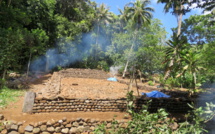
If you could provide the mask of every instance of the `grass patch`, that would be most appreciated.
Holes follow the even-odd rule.
[[[25,90],[15,89],[10,89],[6,87],[5,87],[1,89],[0,90],[0,108],[4,108],[6,106],[11,102],[13,102],[17,101],[18,97],[24,95]]]

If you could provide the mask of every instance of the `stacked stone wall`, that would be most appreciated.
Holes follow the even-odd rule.
[[[80,112],[78,111],[87,112],[96,112],[94,111],[101,112],[125,112],[127,107],[127,102],[126,98],[114,99],[82,99],[57,98],[53,99],[37,99],[35,100],[32,112],[34,113],[53,112]],[[176,113],[185,113],[192,109],[187,105],[193,103],[194,101],[189,99],[173,98],[147,98],[141,97],[143,98],[137,98],[133,101],[135,106],[134,110],[138,111],[142,109],[143,105],[147,105],[150,100],[148,110],[152,112],[156,112],[158,109],[163,108],[167,110],[167,112]]]
[[[101,112],[116,112],[125,111],[127,106],[126,99],[122,98],[123,99],[66,99],[58,98],[56,99],[50,100],[46,99],[42,99],[38,100],[36,99],[34,104],[32,112],[34,113],[49,112],[77,112],[81,111],[88,112],[92,112],[96,111]]]

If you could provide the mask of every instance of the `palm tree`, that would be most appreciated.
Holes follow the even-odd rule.
[[[95,56],[97,55],[98,44],[98,40],[100,28],[102,24],[106,25],[110,23],[113,19],[113,17],[112,13],[110,13],[108,8],[106,8],[105,4],[102,3],[97,9],[96,7],[95,22],[96,27],[97,25],[96,36],[96,44],[95,42],[96,47]]]
[[[192,0],[191,2],[190,0],[190,5],[195,4],[199,5],[198,6],[198,7],[203,8],[203,12],[207,11],[211,11],[214,15],[215,13],[215,1],[213,0],[199,0],[195,1],[197,0]]]
[[[125,28],[128,21],[128,16],[125,11],[126,11],[126,7],[124,7],[124,10],[118,9],[120,13],[119,17],[119,21],[120,25],[119,23],[121,31],[123,31],[124,27]]]
[[[173,71],[173,69],[177,62],[178,66],[180,65],[180,60],[181,62],[180,57],[181,59],[182,50],[186,49],[187,40],[186,37],[182,36],[181,38],[181,35],[177,36],[176,33],[173,33],[172,40],[170,40],[166,43],[168,46],[165,51],[165,55],[166,54],[164,63],[167,63],[166,72],[164,76],[165,81],[170,75],[172,69]]]
[[[198,70],[199,72],[202,68],[203,70],[203,67],[199,66],[198,62],[200,58],[200,55],[198,53],[191,50],[188,50],[186,54],[182,56],[181,61],[182,63],[183,61],[183,67],[182,65],[181,73],[180,73],[175,77],[179,77],[186,73],[187,72],[191,74],[192,76],[192,85],[193,89],[196,89],[197,77],[196,77]]]
[[[134,36],[133,38],[134,42],[132,44],[129,52],[128,57],[123,73],[122,77],[124,78],[125,76],[130,59],[131,52],[133,51],[133,47],[134,47],[137,34],[138,30],[144,25],[150,24],[150,21],[152,17],[152,13],[154,10],[154,9],[150,7],[146,7],[150,4],[150,0],[137,0],[136,2],[132,2],[128,3],[125,7],[125,14],[127,14],[128,18],[128,19],[131,23],[134,30]]]
[[[172,9],[171,13],[176,16],[178,24],[177,32],[177,36],[179,36],[181,32],[182,16],[186,14],[186,13],[190,11],[191,10],[187,8],[186,10],[184,6],[185,4],[189,4],[188,0],[158,0],[157,3],[161,3],[165,4],[164,8],[164,12],[166,13],[171,11],[169,10]]]
[[[171,13],[176,16],[178,24],[177,32],[177,36],[180,36],[181,32],[182,17],[185,13],[190,11],[189,9],[185,9],[184,4],[188,4],[189,3],[188,0],[158,0],[157,3],[165,3],[164,9],[165,13],[170,12],[170,9],[172,9]],[[174,63],[174,60],[172,59],[168,66],[164,75],[164,80],[166,80],[169,76]],[[174,34],[173,36],[175,36]]]
[[[200,4],[200,1],[199,3],[199,4],[198,4],[200,8],[203,8],[203,12],[207,12],[208,11],[209,13],[210,11],[213,16],[211,18],[212,23],[214,23],[215,21],[215,1],[213,0],[208,0],[203,2],[206,2],[204,4]]]

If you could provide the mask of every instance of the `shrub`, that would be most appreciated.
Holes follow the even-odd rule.
[[[0,79],[0,90],[4,87],[6,83],[5,79]]]
[[[157,113],[151,113],[147,111],[148,107],[147,105],[144,105],[142,110],[138,113],[132,110],[134,106],[132,102],[133,98],[132,95],[132,91],[127,94],[128,107],[128,111],[132,117],[132,120],[129,121],[127,126],[128,127],[124,128],[119,127],[119,123],[115,120],[112,121],[112,127],[111,129],[107,129],[105,123],[99,126],[94,130],[95,134],[140,134],[144,133],[151,134],[172,134],[170,133],[179,134],[200,134],[204,132],[208,132],[204,129],[204,123],[209,120],[210,120],[215,116],[215,112],[211,110],[215,108],[215,105],[211,103],[206,103],[207,107],[203,109],[202,107],[196,108],[190,105],[193,109],[190,113],[186,115],[187,119],[185,122],[177,123],[172,119],[168,117],[168,113],[163,109],[159,109]]]
[[[107,62],[105,61],[99,61],[98,64],[97,69],[100,69],[105,71],[109,71],[109,66]]]
[[[148,85],[153,86],[154,86],[154,82],[152,81],[148,81]]]

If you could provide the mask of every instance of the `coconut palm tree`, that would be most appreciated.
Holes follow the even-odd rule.
[[[161,3],[165,4],[164,8],[164,12],[166,13],[171,11],[169,10],[172,10],[171,13],[176,16],[178,24],[177,32],[177,36],[178,36],[182,33],[181,32],[182,16],[191,10],[187,9],[186,10],[184,4],[189,4],[188,0],[158,0],[157,3]],[[170,63],[169,61],[169,66],[167,68],[164,76],[164,80],[166,80],[168,78],[171,71],[171,69],[174,63],[174,62],[173,58]]]
[[[113,19],[113,15],[110,11],[109,13],[109,9],[105,7],[107,6],[106,5],[102,3],[97,9],[96,7],[95,21],[94,21],[97,28],[96,31],[96,41],[95,46],[96,44],[95,48],[96,46],[95,56],[97,55],[97,51],[99,44],[98,46],[98,42],[99,32],[102,25],[108,25]]]
[[[177,36],[180,35],[181,31],[182,17],[184,15],[191,10],[189,8],[185,8],[184,4],[185,6],[185,4],[189,4],[189,1],[187,0],[158,0],[157,3],[161,3],[165,4],[164,8],[164,12],[166,13],[171,11],[169,10],[172,10],[171,13],[176,16],[178,24],[177,32]]]
[[[146,25],[150,24],[150,21],[152,17],[152,12],[155,10],[152,8],[147,6],[150,4],[150,0],[136,0],[138,1],[128,3],[125,7],[125,11],[123,11],[127,14],[128,18],[128,21],[130,21],[134,32],[133,36],[134,35],[133,39],[134,41],[131,46],[130,51],[128,55],[128,58],[123,72],[123,76],[122,76],[124,79],[130,59],[131,52],[133,51],[133,48],[135,44],[135,41],[137,37],[137,33],[140,28],[144,25]]]
[[[124,28],[125,28],[128,21],[128,17],[126,13],[126,7],[124,7],[124,10],[118,9],[120,13],[119,17],[118,15],[119,21],[120,24],[119,25],[122,32]]]
[[[213,14],[215,14],[215,1],[211,0],[212,1],[207,1],[205,4],[204,3],[202,7],[204,8],[204,11],[212,11]]]
[[[113,17],[112,16],[111,12],[109,12],[109,7],[108,9],[104,3],[103,3],[97,8],[96,9],[96,16],[95,14],[96,21],[98,25],[103,24],[109,24],[111,21]]]
[[[188,5],[197,4],[199,8],[203,8],[203,12],[208,11],[213,12],[211,13],[215,14],[215,1],[213,0],[190,0],[190,4]]]

